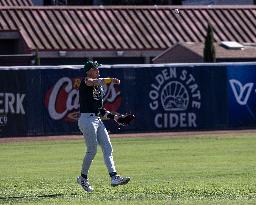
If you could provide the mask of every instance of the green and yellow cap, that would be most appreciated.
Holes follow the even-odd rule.
[[[90,60],[86,62],[83,68],[83,72],[84,74],[92,68],[97,68],[102,65],[100,64],[96,61],[92,61]]]

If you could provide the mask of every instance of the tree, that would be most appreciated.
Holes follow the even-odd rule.
[[[216,57],[214,44],[213,29],[210,23],[208,23],[207,34],[205,41],[204,50],[204,62],[216,62]]]
[[[39,55],[38,48],[36,48],[35,55],[35,65],[40,65],[40,59]]]

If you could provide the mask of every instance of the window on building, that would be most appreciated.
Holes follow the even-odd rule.
[[[0,39],[0,55],[6,55],[15,54],[19,53],[19,43],[18,39]]]

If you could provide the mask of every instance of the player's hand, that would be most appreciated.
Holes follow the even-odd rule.
[[[112,78],[112,83],[114,84],[118,84],[119,85],[120,84],[120,80],[116,78]]]

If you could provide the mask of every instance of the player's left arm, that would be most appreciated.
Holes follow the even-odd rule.
[[[100,116],[104,118],[109,119],[117,120],[119,116],[119,114],[113,113],[109,111],[104,108],[103,108],[101,109],[100,110]]]
[[[91,78],[85,78],[85,84],[88,86],[98,86],[100,85],[113,83],[114,84],[120,84],[120,80],[116,78],[99,78],[95,79]]]
[[[131,114],[127,114],[113,113],[103,108],[103,109],[100,110],[100,114],[103,118],[112,119],[119,125],[123,126],[127,126],[128,125],[135,119],[135,115]]]

